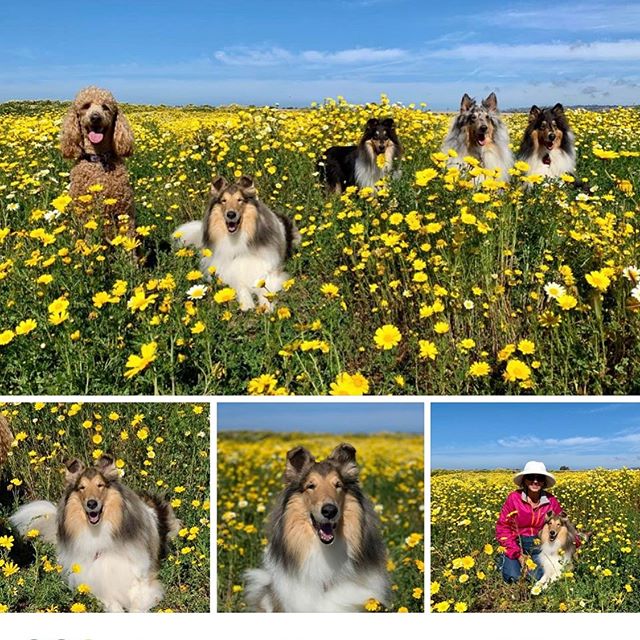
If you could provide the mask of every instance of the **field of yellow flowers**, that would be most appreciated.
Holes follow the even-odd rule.
[[[392,597],[388,611],[415,612],[424,611],[424,472],[423,437],[411,435],[344,435],[280,434],[265,432],[221,432],[218,437],[218,504],[217,554],[218,612],[245,611],[243,571],[260,565],[265,544],[265,522],[272,502],[281,489],[287,451],[298,445],[306,446],[317,459],[327,456],[340,441],[350,442],[356,448],[362,486],[372,501],[381,520],[383,537],[388,551],[388,568],[391,577]],[[383,610],[379,602],[369,600],[362,608],[371,611]]]
[[[379,104],[356,106],[332,99],[308,109],[124,107],[136,136],[136,152],[128,162],[136,195],[139,252],[157,251],[158,263],[142,269],[133,258],[135,241],[122,235],[107,242],[101,232],[103,210],[111,205],[96,184],[81,199],[95,214],[81,223],[67,194],[70,165],[61,159],[56,140],[65,105],[54,103],[7,103],[0,106],[0,368],[5,392],[39,393],[386,394],[636,393],[640,391],[640,295],[638,257],[639,110],[621,108],[604,112],[568,111],[578,144],[578,173],[552,185],[523,177],[523,165],[514,168],[510,186],[491,178],[475,189],[472,177],[483,170],[469,163],[467,172],[448,168],[439,148],[450,116],[427,111],[423,106],[391,104],[383,95]],[[174,229],[184,221],[201,217],[212,175],[255,175],[260,197],[273,208],[295,218],[303,236],[302,245],[287,267],[292,277],[272,313],[240,312],[233,292],[218,282],[206,282],[195,251],[167,247]],[[392,115],[405,150],[400,176],[380,188],[327,197],[318,184],[314,164],[329,145],[355,143],[368,117]],[[525,129],[525,114],[506,116],[514,147]]]
[[[531,595],[532,583],[523,580],[518,584],[506,585],[495,565],[499,549],[495,536],[495,524],[506,496],[514,489],[511,471],[477,472],[433,472],[431,480],[431,610],[438,612],[490,611],[537,612],[640,612],[640,556],[639,552],[640,523],[640,470],[595,470],[554,472],[558,482],[552,491],[579,530],[593,534],[588,542],[581,546],[576,556],[573,569],[538,595]]]
[[[104,452],[114,456],[118,467],[124,471],[123,482],[135,490],[146,491],[169,499],[182,526],[177,538],[171,543],[169,554],[161,563],[160,578],[166,593],[157,610],[183,612],[208,612],[210,608],[210,521],[209,472],[210,458],[208,406],[192,404],[68,404],[39,402],[34,404],[1,404],[0,411],[8,419],[14,438],[9,457],[0,468],[0,612],[102,612],[101,605],[82,584],[74,593],[67,586],[56,560],[54,547],[35,538],[23,540],[10,527],[7,519],[20,504],[36,499],[44,499],[56,503],[62,495],[64,483],[64,461],[76,457],[89,464]]]

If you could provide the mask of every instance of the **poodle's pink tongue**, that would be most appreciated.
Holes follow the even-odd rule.
[[[103,133],[95,132],[91,131],[90,133],[89,131],[88,137],[92,144],[96,144],[100,143],[103,139],[104,138],[104,134]]]

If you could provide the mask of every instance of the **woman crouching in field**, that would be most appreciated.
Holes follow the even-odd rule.
[[[510,583],[518,581],[523,573],[527,573],[527,558],[531,558],[535,564],[535,569],[531,569],[528,575],[538,581],[544,573],[538,558],[540,548],[536,544],[536,538],[545,524],[547,513],[560,514],[563,510],[558,500],[545,490],[552,488],[556,481],[553,475],[548,473],[543,462],[529,461],[521,472],[517,473],[513,478],[514,482],[519,488],[509,494],[502,508],[496,526],[496,540],[506,551],[499,557],[498,564],[505,582]],[[576,536],[576,548],[580,543],[580,539]]]

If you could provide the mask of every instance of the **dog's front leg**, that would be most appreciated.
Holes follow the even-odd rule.
[[[255,304],[254,303],[253,297],[250,289],[246,288],[237,288],[237,297],[240,308],[243,311],[247,311],[254,308]]]

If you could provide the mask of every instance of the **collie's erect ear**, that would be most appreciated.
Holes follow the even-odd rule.
[[[213,179],[210,190],[211,197],[215,199],[219,198],[220,194],[225,190],[228,184],[225,178],[221,176],[218,176]]]
[[[244,175],[239,178],[237,183],[240,188],[246,197],[251,198],[255,198],[257,191],[252,177]]]
[[[538,117],[541,112],[540,108],[535,105],[533,105],[530,110],[528,118],[528,121],[531,122],[535,121]]]
[[[357,480],[359,470],[356,461],[356,449],[351,445],[347,443],[341,443],[332,452],[328,459],[336,462],[340,467],[341,474],[347,479]]]
[[[495,93],[491,92],[483,102],[483,106],[484,106],[490,110],[494,110],[493,111],[497,110],[497,97]]]
[[[300,478],[315,461],[315,459],[307,449],[301,446],[298,446],[288,452],[285,472],[284,477],[286,483],[294,481]]]
[[[396,126],[395,125],[393,118],[386,118],[381,122],[382,126],[392,129]]]
[[[132,130],[126,117],[119,111],[117,112],[113,139],[114,143],[114,149],[117,156],[124,157],[128,157],[133,153],[134,145],[134,139]]]
[[[65,475],[65,482],[69,485],[73,485],[76,481],[82,474],[85,470],[85,465],[75,458],[71,459],[65,463],[66,468]]]
[[[118,469],[116,468],[114,459],[108,455],[104,455],[96,462],[95,466],[105,479],[109,481],[117,480],[120,477]]]
[[[60,148],[63,157],[77,159],[83,154],[82,137],[82,133],[74,102],[72,103],[65,115],[62,124],[60,135]]]
[[[564,109],[562,103],[558,103],[552,108],[552,112],[556,117],[564,115]]]
[[[554,516],[554,515],[553,511],[548,511],[545,516],[545,523],[551,520]]]
[[[379,119],[377,118],[370,118],[367,122],[365,126],[365,129],[371,129],[379,125]]]
[[[472,106],[474,101],[472,99],[467,93],[465,93],[462,98],[460,107],[460,111],[463,112],[468,111],[471,107]]]

